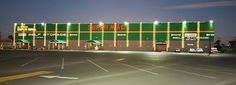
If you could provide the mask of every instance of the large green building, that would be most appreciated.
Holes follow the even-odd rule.
[[[214,21],[200,22],[201,21],[191,22],[184,21],[182,22],[160,22],[154,21],[156,22],[133,22],[115,23],[105,24],[101,22],[99,23],[90,23],[86,24],[74,23],[14,23],[14,37],[13,44],[15,47],[20,49],[25,48],[30,48],[59,49],[63,49],[86,50],[97,49],[104,50],[130,50],[153,51],[174,51],[177,49],[181,49],[182,51],[186,51],[191,48],[200,48],[207,49],[210,47],[210,43],[212,43],[214,39]]]

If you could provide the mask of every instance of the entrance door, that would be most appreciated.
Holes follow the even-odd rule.
[[[156,44],[156,51],[158,52],[162,51],[166,51],[166,44]]]

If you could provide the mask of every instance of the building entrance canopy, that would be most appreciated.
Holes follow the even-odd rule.
[[[28,40],[18,40],[15,42],[26,43],[32,43],[32,41]]]
[[[52,40],[49,42],[54,43],[66,43],[65,40]]]

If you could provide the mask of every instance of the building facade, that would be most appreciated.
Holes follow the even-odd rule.
[[[156,22],[133,22],[115,23],[105,24],[101,22],[99,23],[90,23],[86,24],[74,23],[21,23],[14,23],[14,35],[13,44],[15,48],[23,49],[21,48],[30,49],[34,48],[55,49],[83,50],[99,49],[102,50],[122,50],[145,51],[174,51],[177,49],[181,49],[182,51],[186,51],[191,48],[201,48],[206,49],[210,47],[210,43],[214,41],[214,21],[199,22],[201,21],[191,22],[184,21],[182,22],[160,22],[154,21]]]

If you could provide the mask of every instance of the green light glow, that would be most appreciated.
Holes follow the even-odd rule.
[[[159,22],[158,21],[154,21],[154,23],[156,26]]]
[[[130,24],[126,21],[123,23],[126,25]]]
[[[45,25],[44,21],[43,23],[42,21],[41,25]]]
[[[210,29],[211,29],[215,28],[213,27],[214,21],[212,20],[208,21],[210,22]]]
[[[70,21],[69,23],[68,21],[67,25],[71,25]]]
[[[211,25],[214,21],[212,20],[210,20]]]
[[[99,22],[99,25],[102,26],[105,24],[103,22]]]

